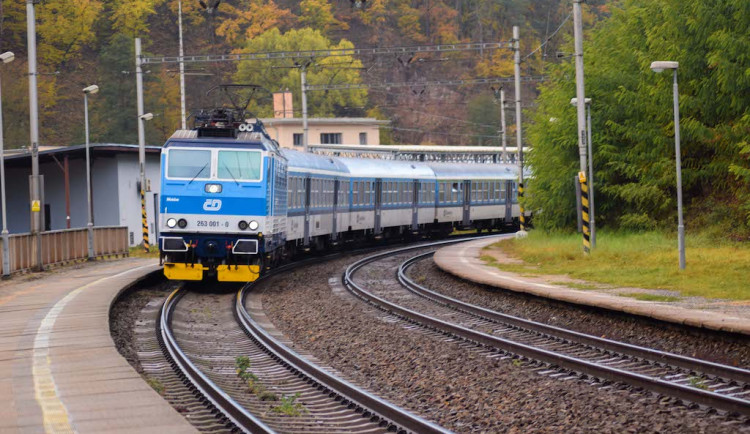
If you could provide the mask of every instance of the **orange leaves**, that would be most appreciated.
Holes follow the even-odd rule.
[[[271,0],[250,0],[236,7],[230,3],[222,4],[222,18],[221,23],[216,30],[217,35],[223,37],[231,44],[238,45],[261,34],[270,29],[290,22],[293,16],[289,10],[280,8]]]

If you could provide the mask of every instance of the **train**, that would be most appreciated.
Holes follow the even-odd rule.
[[[195,117],[195,127],[190,130],[178,130],[166,141],[161,154],[161,173],[159,229],[160,261],[167,279],[182,281],[216,280],[220,282],[248,282],[256,280],[266,271],[304,252],[313,251],[323,252],[372,240],[414,239],[444,236],[457,229],[493,230],[517,227],[519,216],[517,181],[518,169],[515,165],[426,162],[330,157],[281,148],[268,134],[260,120],[245,120],[240,113],[221,108],[203,112]]]

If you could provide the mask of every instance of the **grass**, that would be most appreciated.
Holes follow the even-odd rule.
[[[159,258],[159,250],[157,246],[151,246],[150,250],[147,254],[141,246],[138,246],[129,248],[129,257],[146,258]]]
[[[148,377],[146,380],[147,384],[155,390],[159,395],[164,396],[166,390],[164,385],[157,379]]]
[[[303,405],[295,400],[301,396],[299,392],[294,395],[284,396],[281,399],[281,404],[277,406],[271,408],[271,411],[289,416],[299,416],[303,414],[307,413],[307,411]]]
[[[750,287],[747,276],[750,269],[750,244],[734,242],[717,242],[706,236],[695,235],[687,237],[686,246],[687,268],[679,271],[676,236],[657,232],[635,233],[598,233],[598,247],[587,257],[582,252],[582,239],[580,234],[549,234],[533,230],[526,239],[514,239],[494,244],[511,257],[522,259],[526,264],[499,264],[493,260],[489,263],[503,270],[524,274],[564,275],[596,284],[602,284],[620,287],[673,290],[684,296],[697,296],[737,300],[750,300]]]
[[[662,295],[646,293],[620,293],[617,295],[633,298],[637,300],[645,301],[664,302],[673,302],[681,299],[678,297]]]

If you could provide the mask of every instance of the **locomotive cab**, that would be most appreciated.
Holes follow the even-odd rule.
[[[162,190],[160,198],[160,251],[166,277],[172,280],[200,280],[213,277],[222,282],[244,282],[257,280],[263,268],[264,259],[282,244],[271,235],[278,223],[276,216],[287,211],[275,209],[274,197],[278,187],[286,192],[286,164],[274,142],[269,139],[260,126],[242,123],[238,129],[232,124],[176,132],[165,145],[162,152]]]

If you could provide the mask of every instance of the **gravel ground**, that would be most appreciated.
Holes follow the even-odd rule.
[[[163,298],[179,286],[177,283],[164,280],[160,282],[153,282],[153,286],[147,282],[143,283],[143,288],[131,291],[123,295],[113,304],[110,314],[110,332],[118,351],[136,370],[140,375],[144,374],[140,359],[137,353],[135,330],[136,323],[142,320],[141,310],[151,301],[157,298]]]
[[[408,276],[417,283],[427,288],[466,302],[508,314],[607,338],[734,366],[750,368],[750,338],[723,337],[716,333],[708,332],[690,331],[624,315],[604,312],[557,302],[535,298],[509,291],[505,291],[465,281],[443,271],[430,259],[419,262],[408,270]]]
[[[609,387],[593,386],[577,380],[564,381],[541,375],[517,362],[490,357],[469,346],[430,332],[413,333],[413,327],[391,317],[338,290],[333,292],[327,280],[339,277],[346,265],[354,261],[350,258],[304,268],[266,283],[263,303],[269,317],[295,344],[346,375],[349,379],[396,403],[457,432],[544,431],[622,432],[627,431],[660,432],[735,432],[740,428],[735,421],[674,405],[647,394],[638,394]]]

